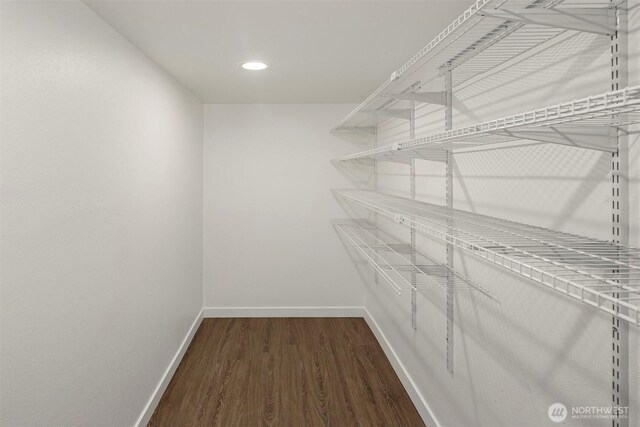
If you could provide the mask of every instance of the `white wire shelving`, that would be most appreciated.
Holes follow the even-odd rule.
[[[407,163],[413,158],[440,161],[446,161],[446,151],[514,141],[526,139],[612,152],[617,149],[615,139],[617,127],[640,122],[640,85],[626,88],[510,116],[405,141],[360,152],[337,159],[339,161],[382,160]]]
[[[523,54],[569,30],[582,31],[607,35],[613,34],[615,30],[614,2],[603,0],[478,0],[466,11],[399,69],[393,72],[387,80],[338,124],[332,131],[337,132],[371,129],[380,118],[401,117],[408,118],[407,100],[443,105],[444,75],[447,70],[455,69],[452,85],[456,86]]]
[[[437,239],[559,292],[640,327],[640,249],[576,235],[439,206],[365,190],[333,190],[336,196],[405,225],[433,238]]]
[[[334,224],[335,228],[344,238],[371,266],[388,284],[396,293],[401,294],[405,291],[433,288],[448,292],[447,284],[452,285],[454,290],[476,290],[488,295],[488,291],[453,269],[422,252],[413,246],[402,242],[376,228],[371,224],[365,221],[347,221]],[[415,256],[415,262],[411,258]]]

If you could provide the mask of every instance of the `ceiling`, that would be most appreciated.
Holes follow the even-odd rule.
[[[459,15],[470,6],[471,0],[373,1],[322,0],[256,1],[141,1],[85,0],[86,4],[125,37],[206,103],[355,103],[361,101]],[[264,60],[270,65],[266,71],[253,72],[240,69],[240,63],[252,59]]]

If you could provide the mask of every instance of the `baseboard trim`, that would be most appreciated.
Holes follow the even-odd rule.
[[[365,320],[376,337],[392,366],[426,425],[431,426],[442,427],[438,421],[430,407],[418,389],[412,378],[406,369],[377,323],[368,310],[363,308]]]
[[[364,307],[205,307],[203,310],[205,318],[253,317],[364,317],[365,311]]]
[[[139,417],[135,425],[137,427],[145,427],[148,423],[181,361],[195,334],[202,321],[204,310],[201,310],[196,317],[174,356],[153,393],[152,394],[147,404]]]

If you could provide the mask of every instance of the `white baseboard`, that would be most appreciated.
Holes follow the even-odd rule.
[[[365,307],[363,308],[365,320],[376,337],[392,366],[426,425],[431,426],[441,427],[441,426],[430,407],[416,386],[413,380],[400,360],[377,323]]]
[[[206,307],[203,309],[205,318],[251,317],[364,317],[365,312],[364,307]]]
[[[147,404],[139,417],[135,425],[137,427],[142,427],[146,426],[150,419],[171,380],[183,357],[203,319],[203,310],[201,310],[196,317],[174,356],[153,393],[152,394]]]

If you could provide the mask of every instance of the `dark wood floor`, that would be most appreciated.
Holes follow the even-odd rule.
[[[238,318],[233,319],[205,319],[199,329],[150,421],[149,426],[255,426],[259,425],[282,426],[425,426],[378,343],[362,318]]]

